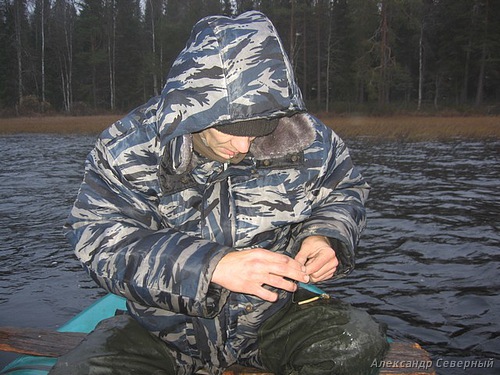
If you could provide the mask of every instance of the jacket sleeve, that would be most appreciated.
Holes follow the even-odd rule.
[[[227,299],[228,291],[211,284],[212,275],[220,259],[233,249],[198,238],[191,237],[162,225],[161,216],[158,211],[158,197],[154,189],[147,189],[148,167],[150,179],[154,181],[156,162],[147,162],[146,148],[125,150],[117,157],[104,142],[99,140],[87,159],[84,179],[66,225],[66,236],[75,249],[75,253],[94,280],[106,290],[143,305],[156,307],[192,316],[213,317],[218,313]],[[142,166],[137,160],[144,161]]]
[[[342,277],[351,272],[355,263],[355,250],[360,239],[360,235],[366,224],[366,214],[365,205],[370,188],[357,169],[353,164],[347,146],[333,131],[321,125],[318,130],[320,134],[313,146],[321,156],[317,159],[323,161],[312,183],[315,197],[310,218],[303,223],[296,242],[297,248],[305,237],[319,235],[327,237],[336,252],[339,264],[334,278]]]

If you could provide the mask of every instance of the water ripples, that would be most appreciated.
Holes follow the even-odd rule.
[[[500,208],[497,193],[500,176],[499,154],[500,141],[465,141],[404,143],[363,141],[357,140],[349,143],[355,160],[372,187],[368,209],[368,227],[360,244],[357,267],[353,274],[347,278],[326,286],[334,294],[342,296],[356,305],[366,308],[380,320],[388,324],[390,335],[396,338],[417,341],[430,352],[434,360],[475,360],[484,361],[495,358],[495,369],[473,369],[441,368],[438,373],[449,374],[497,374],[500,367],[499,304],[500,237],[498,227]]]
[[[321,286],[329,292],[367,310],[389,327],[389,334],[396,339],[417,341],[430,352],[434,360],[478,360],[495,359],[495,369],[439,369],[439,374],[497,374],[500,365],[499,304],[500,237],[498,220],[500,213],[498,190],[500,176],[499,141],[400,142],[357,139],[347,141],[355,161],[372,187],[368,206],[368,225],[360,244],[356,269],[349,277]],[[84,272],[72,254],[62,232],[62,226],[76,195],[83,173],[83,162],[94,141],[94,136],[35,134],[0,137],[2,153],[0,173],[0,321],[3,325],[55,328],[103,294]],[[9,359],[0,353],[0,367]]]

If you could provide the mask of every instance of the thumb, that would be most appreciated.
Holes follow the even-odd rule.
[[[307,253],[308,252],[303,249],[301,249],[297,254],[294,259],[302,265],[305,266],[306,263],[309,257]]]

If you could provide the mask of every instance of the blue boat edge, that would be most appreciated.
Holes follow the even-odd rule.
[[[125,298],[111,294],[107,294],[96,301],[68,321],[56,331],[63,332],[77,332],[88,333],[92,331],[101,320],[114,316],[117,310],[126,310],[126,302]],[[57,358],[44,357],[24,355],[14,360],[0,371],[0,374],[25,375],[46,375],[57,361]]]

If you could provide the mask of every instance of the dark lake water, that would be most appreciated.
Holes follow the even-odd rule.
[[[375,141],[368,139],[348,140],[354,160],[372,186],[368,209],[368,225],[360,245],[356,270],[348,277],[323,286],[328,292],[368,311],[389,326],[389,335],[399,340],[416,341],[429,351],[439,374],[500,374],[500,318],[499,314],[500,266],[500,197],[500,140],[481,141],[457,140],[442,142]],[[0,136],[0,325],[5,326],[56,328],[104,294],[86,275],[74,257],[62,233],[62,226],[76,195],[83,173],[83,162],[96,136],[32,134]],[[0,352],[0,368],[13,359],[13,355]],[[464,369],[466,361],[474,361],[476,368]],[[492,364],[493,368],[477,368]]]

